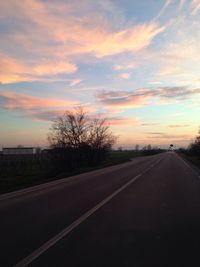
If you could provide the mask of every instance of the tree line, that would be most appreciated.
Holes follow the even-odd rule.
[[[198,136],[196,136],[195,140],[190,144],[189,149],[188,148],[190,154],[195,156],[200,157],[200,130]]]
[[[187,148],[179,148],[179,151],[187,155],[193,157],[191,158],[196,158],[198,162],[198,166],[199,165],[200,155],[200,129],[199,132],[197,136],[195,138],[193,142],[191,142]]]

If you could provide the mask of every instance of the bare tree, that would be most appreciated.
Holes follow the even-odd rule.
[[[200,129],[199,131],[199,135],[197,136],[196,137],[193,143],[190,144],[189,149],[190,153],[194,155],[200,156]]]
[[[106,119],[99,116],[95,117],[89,117],[83,108],[78,107],[71,111],[66,111],[63,115],[58,117],[54,120],[49,132],[48,139],[52,147],[58,151],[64,156],[68,155],[67,161],[68,159],[69,163],[73,158],[73,166],[77,161],[77,165],[92,164],[96,164],[104,158],[106,154],[112,147],[116,141],[116,137],[111,132],[107,123]]]
[[[101,118],[100,116],[95,118],[91,121],[89,128],[88,143],[93,149],[102,149],[109,150],[113,146],[116,141],[116,136],[115,136],[110,132],[109,127],[105,118]]]
[[[49,132],[48,139],[52,147],[66,148],[68,147],[77,148],[82,144],[87,141],[88,122],[87,119],[86,114],[82,108],[78,107],[73,111],[66,111],[63,115],[58,117],[54,120]]]
[[[135,151],[139,151],[139,145],[137,143],[135,146]]]

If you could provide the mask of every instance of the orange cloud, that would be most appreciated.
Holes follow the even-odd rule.
[[[158,101],[153,103],[160,105],[183,101],[184,100],[192,99],[195,95],[196,99],[200,93],[200,88],[193,88],[193,89],[182,86],[178,87],[168,87],[146,88],[142,88],[144,89],[139,88],[131,91],[114,91],[102,92],[97,95],[97,100],[106,107],[110,109],[119,110],[134,108],[146,105],[151,101]]]
[[[99,101],[103,104],[108,108],[112,110],[120,110],[134,108],[142,106],[146,104],[149,98],[149,96],[144,93],[144,94],[136,94],[124,91],[120,91],[122,92],[104,92],[100,93],[97,97],[98,101]]]
[[[108,118],[108,124],[112,126],[116,126],[131,125],[135,125],[139,124],[139,120],[135,118],[121,117],[110,117],[112,118]]]
[[[50,108],[55,107],[53,108],[63,107],[68,108],[68,107],[79,103],[75,102],[77,101],[70,100],[41,98],[29,95],[16,93],[17,92],[5,91],[0,91],[0,96],[1,102],[0,106],[5,109],[17,109],[22,110],[37,109]]]
[[[155,36],[164,31],[164,27],[160,27],[155,23],[140,24],[130,27],[122,29],[124,30],[110,32],[109,30],[99,25],[93,28],[84,26],[73,19],[70,19],[73,21],[65,21],[55,18],[47,18],[46,24],[37,29],[38,35],[30,31],[23,33],[22,32],[13,34],[12,41],[18,44],[22,44],[26,50],[39,54],[41,51],[46,55],[52,58],[52,55],[58,57],[73,57],[78,55],[91,54],[98,58],[109,56],[113,56],[117,54],[128,52],[132,53],[140,51],[150,45]],[[44,40],[50,38],[57,43],[56,47],[46,45]]]
[[[34,67],[33,68],[33,73],[40,75],[47,75],[65,73],[73,73],[77,71],[77,66],[74,64],[62,62],[56,62],[54,63],[49,63],[45,65],[41,65]]]
[[[55,61],[50,63],[49,62],[45,62],[45,64],[41,62],[41,65],[32,65],[24,63],[23,62],[22,60],[18,60],[9,56],[1,54],[0,69],[0,83],[4,84],[20,82],[25,81],[46,80],[52,80],[50,79],[55,80],[55,75],[61,74],[64,73],[73,73],[77,71],[77,66],[74,64],[66,62],[59,61]],[[45,76],[48,76],[51,75],[51,79],[47,78],[48,79],[45,79]]]
[[[81,79],[72,79],[74,80],[70,80],[70,86],[74,86],[79,84],[80,82],[81,84]]]
[[[173,128],[181,128],[188,127],[191,125],[185,124],[171,124],[173,125],[168,125],[168,127]]]
[[[148,138],[152,139],[156,138],[154,139],[161,139],[165,140],[163,139],[170,140],[176,140],[177,143],[177,140],[182,139],[187,140],[185,139],[191,140],[191,134],[174,134],[170,133],[156,132],[150,132],[145,134],[149,135],[148,136]]]
[[[5,21],[11,17],[17,27],[24,29],[20,31],[14,27],[12,29],[12,34],[5,33],[2,41],[4,44],[11,43],[18,48],[19,55],[28,54],[28,58],[24,59],[20,56],[20,61],[11,55],[8,57],[2,52],[0,67],[1,71],[0,76],[0,83],[11,83],[23,81],[28,81],[45,80],[44,76],[53,76],[65,73],[69,74],[77,71],[77,66],[73,63],[73,59],[78,56],[91,54],[97,58],[105,57],[127,52],[134,53],[143,49],[150,45],[155,36],[164,31],[164,27],[160,27],[154,22],[139,24],[125,27],[113,28],[112,16],[106,16],[104,13],[108,12],[113,15],[113,12],[117,12],[112,4],[102,4],[95,3],[93,7],[90,1],[84,1],[84,4],[79,3],[87,15],[77,14],[77,5],[72,2],[56,3],[47,1],[31,0],[22,0],[20,1],[10,0],[2,2],[0,13],[0,18]],[[98,12],[94,9],[95,5],[100,5]],[[134,64],[130,64],[125,68],[132,68]],[[55,81],[55,76],[51,78]]]
[[[120,76],[119,77],[123,79],[129,79],[130,77],[130,73],[122,73],[118,75]]]
[[[200,10],[200,1],[198,0],[192,0],[191,7],[193,16],[194,15]]]
[[[161,67],[161,69],[160,69],[158,74],[162,76],[171,75],[175,75],[180,73],[181,69],[180,67],[172,65],[173,64],[168,63],[168,66],[167,64]]]
[[[156,35],[162,32],[165,29],[160,27],[153,23],[148,24],[143,24],[131,27],[118,32],[110,33],[106,32],[100,33],[102,32],[96,32],[95,37],[91,36],[92,41],[89,46],[86,47],[86,52],[92,52],[98,57],[110,56],[113,55],[125,52],[135,52],[140,50],[148,46]]]
[[[1,59],[0,62],[0,82],[3,83],[11,83],[19,80],[20,78],[20,74],[24,73],[25,74],[27,69],[25,65],[10,57],[0,54]],[[26,80],[25,75],[24,76],[25,77],[21,77],[21,81]]]
[[[138,65],[139,64],[133,63],[129,63],[131,64],[121,65],[116,65],[113,67],[115,71],[116,70],[124,70],[136,68]]]

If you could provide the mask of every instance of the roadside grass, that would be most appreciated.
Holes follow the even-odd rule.
[[[142,153],[138,151],[134,151],[126,150],[124,151],[111,151],[108,156],[107,158],[103,163],[102,167],[114,165],[127,162],[131,160],[131,159],[135,157],[142,156]]]
[[[200,157],[188,154],[189,153],[178,152],[178,154],[188,161],[192,163],[194,165],[200,169]]]
[[[41,158],[34,156],[1,156],[0,159],[0,193],[3,193],[15,190],[34,185],[40,183],[48,178],[53,170],[52,167],[47,160],[41,160]]]
[[[136,151],[110,151],[105,161],[94,167],[86,167],[78,169],[68,172],[60,172],[56,171],[52,165],[52,162],[48,159],[42,158],[38,156],[0,156],[0,194],[17,190],[32,186],[51,181],[91,171],[97,169],[119,164],[124,163],[130,161],[133,157],[143,156],[142,152]]]

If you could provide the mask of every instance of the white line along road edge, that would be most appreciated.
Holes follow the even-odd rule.
[[[40,247],[34,251],[25,258],[15,265],[14,267],[24,267],[31,263],[32,262],[42,254],[50,248],[60,240],[68,234],[79,225],[83,222],[90,216],[94,213],[113,198],[130,185],[140,177],[155,166],[162,160],[160,159],[157,161],[144,171],[133,178],[113,193],[98,204],[94,207],[88,211],[71,224],[51,239],[49,240]]]
[[[186,161],[186,160],[181,157],[181,156],[176,153],[176,154],[181,161],[190,169],[196,174],[199,179],[200,179],[200,176],[198,171],[193,168],[195,167],[190,166]]]

